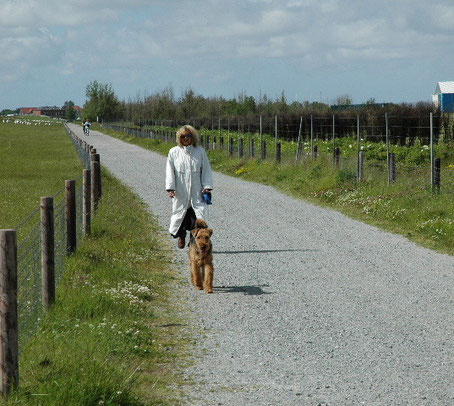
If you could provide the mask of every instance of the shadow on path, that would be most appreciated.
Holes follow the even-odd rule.
[[[268,250],[250,250],[228,251],[213,251],[213,254],[239,254],[258,253],[268,253],[289,252],[314,252],[317,250],[309,249],[272,249]]]
[[[269,285],[259,285],[257,286],[251,285],[249,286],[226,286],[214,287],[214,291],[216,292],[223,293],[242,293],[245,295],[256,295],[273,294],[270,292],[266,292],[261,288],[269,287]]]

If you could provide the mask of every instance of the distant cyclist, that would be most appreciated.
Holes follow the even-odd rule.
[[[83,122],[83,128],[84,134],[88,136],[90,131],[91,124],[88,120],[85,120],[84,124]]]

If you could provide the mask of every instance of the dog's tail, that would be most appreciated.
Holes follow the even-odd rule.
[[[204,221],[206,220],[200,219],[196,219],[195,226],[196,229],[201,229],[208,228],[208,226],[206,222]]]

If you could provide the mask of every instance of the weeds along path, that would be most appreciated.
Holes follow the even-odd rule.
[[[315,206],[282,194],[271,187],[243,181],[216,173],[213,200],[208,219],[209,225],[214,228],[215,289],[213,296],[191,289],[186,262],[186,250],[180,252],[172,240],[177,255],[181,260],[181,271],[188,281],[180,295],[197,322],[195,364],[186,372],[197,384],[187,385],[190,396],[189,405],[262,406],[273,405],[447,405],[454,405],[454,258],[418,246],[404,238],[352,220],[337,212]],[[88,141],[100,151],[102,163],[117,177],[130,186],[150,207],[166,230],[170,213],[170,202],[164,189],[165,157],[92,131]],[[72,126],[73,130],[82,135],[80,127]]]

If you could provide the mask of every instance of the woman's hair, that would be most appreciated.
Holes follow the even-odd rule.
[[[197,146],[198,138],[198,134],[195,128],[190,125],[184,125],[177,131],[176,136],[176,140],[179,146],[183,146],[183,145],[181,141],[181,136],[188,133],[191,133],[193,139],[192,144],[193,146]]]

